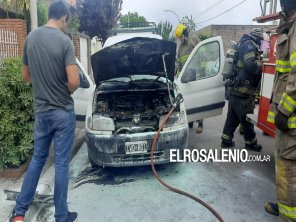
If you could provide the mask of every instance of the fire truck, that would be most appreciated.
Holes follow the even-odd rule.
[[[263,58],[263,63],[262,74],[260,95],[258,113],[252,114],[247,116],[247,120],[255,125],[264,132],[264,133],[273,137],[275,136],[275,125],[267,121],[267,118],[270,107],[270,102],[272,94],[273,83],[276,70],[276,58],[277,38],[277,34],[274,29],[268,31],[269,38],[268,43],[268,49],[266,54],[267,56]],[[276,25],[276,21],[280,18],[280,14],[277,10],[278,6],[278,0],[264,0],[264,2],[261,0],[260,5],[261,5],[262,15],[253,20],[259,23],[272,22]],[[269,7],[269,13],[267,11]]]

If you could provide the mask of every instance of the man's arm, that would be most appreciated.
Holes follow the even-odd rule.
[[[66,67],[66,70],[68,82],[68,88],[71,94],[72,94],[76,91],[80,84],[80,81],[78,72],[78,68],[76,64],[71,64]]]
[[[30,82],[32,82],[29,68],[28,64],[27,51],[26,53],[27,45],[27,40],[26,40],[23,51],[23,60],[22,75],[24,81],[32,83]]]
[[[32,82],[30,73],[28,65],[25,65],[24,63],[22,70],[22,76],[24,81],[32,83],[30,82]]]
[[[71,94],[72,94],[76,91],[80,84],[80,80],[79,76],[78,69],[76,62],[75,51],[74,46],[70,39],[68,39],[68,41],[66,45],[65,52],[64,57],[65,55],[65,67],[67,76],[68,84],[68,88]]]
[[[252,75],[254,75],[258,74],[258,70],[261,66],[260,62],[257,60],[256,53],[256,49],[255,47],[251,48],[251,46],[247,46],[249,47],[245,50],[242,60],[243,58],[244,68],[245,70]],[[260,74],[261,76],[261,73]]]

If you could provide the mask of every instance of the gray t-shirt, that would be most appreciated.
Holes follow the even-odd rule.
[[[29,66],[30,73],[33,87],[34,109],[36,113],[43,112],[53,109],[60,109],[69,110],[74,108],[74,103],[67,85],[67,80],[66,67],[72,64],[76,64],[75,51],[73,44],[69,37],[64,34],[63,32],[58,29],[46,26],[43,26],[31,32],[27,37],[24,49],[23,60],[23,64]]]

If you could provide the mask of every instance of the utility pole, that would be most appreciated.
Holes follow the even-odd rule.
[[[170,12],[174,14],[178,20],[179,24],[181,21],[179,17],[176,12],[175,12],[172,10],[163,10],[166,12]]]
[[[31,31],[32,31],[37,28],[38,28],[37,10],[37,0],[30,0],[30,10],[31,26]]]

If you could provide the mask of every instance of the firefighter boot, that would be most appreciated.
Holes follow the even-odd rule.
[[[264,206],[266,212],[267,212],[273,215],[278,216],[279,216],[279,212],[278,205],[277,203],[266,202]]]
[[[262,147],[260,144],[254,143],[256,144],[245,144],[245,147],[246,149],[254,151],[259,152],[261,151]]]
[[[198,126],[196,130],[196,133],[202,133],[203,129],[203,120],[199,120],[201,121],[196,121],[198,122]]]
[[[230,148],[235,146],[235,142],[231,140],[232,141],[223,140],[222,138],[221,147],[224,148]]]

